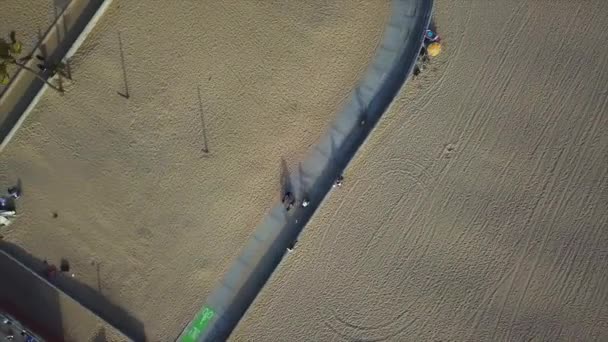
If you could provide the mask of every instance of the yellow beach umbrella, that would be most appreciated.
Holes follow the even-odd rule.
[[[427,48],[428,54],[432,57],[434,57],[440,54],[441,50],[441,46],[440,43],[436,42],[432,42],[434,43],[429,44]]]

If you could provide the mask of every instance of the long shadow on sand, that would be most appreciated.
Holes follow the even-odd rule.
[[[280,191],[281,189],[280,197],[282,198],[283,195],[288,192],[293,192],[294,190],[293,185],[291,180],[291,176],[287,163],[285,159],[281,158],[280,171]]]
[[[133,340],[138,342],[147,340],[144,329],[144,324],[118,305],[112,303],[95,289],[73,278],[59,275],[52,282],[55,286],[106,322]],[[44,273],[46,266],[42,259],[37,258],[15,244],[0,240],[0,249],[18,260],[33,271],[40,275]],[[61,328],[61,312],[59,307],[44,307],[43,310],[49,310],[59,313],[54,319],[60,321],[47,323]],[[36,281],[34,284],[24,284],[24,286],[31,286],[31,293],[34,294],[41,288],[49,286],[42,283],[39,286]],[[62,336],[62,331],[53,331],[53,336]],[[58,342],[64,339],[57,337]],[[49,305],[52,305],[52,301],[47,301]],[[43,291],[48,292],[49,288]]]
[[[64,342],[63,320],[60,310],[60,302],[57,291],[40,280],[17,262],[5,254],[0,253],[0,295],[0,311],[11,316],[33,332],[49,342]],[[2,322],[0,329],[7,335],[18,335],[20,329],[12,322],[8,323]]]

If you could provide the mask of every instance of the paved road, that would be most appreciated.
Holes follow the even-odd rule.
[[[353,92],[348,103],[339,114],[329,130],[305,161],[301,163],[298,171],[290,177],[290,184],[299,201],[306,196],[311,202],[306,208],[299,206],[287,212],[281,204],[274,205],[218,286],[207,299],[203,307],[178,338],[179,342],[222,341],[227,339],[283,258],[289,245],[298,238],[304,227],[331,189],[336,178],[342,173],[369,135],[411,72],[422,44],[423,32],[429,25],[432,8],[432,0],[393,0],[391,19],[385,31],[382,44],[365,76]]]

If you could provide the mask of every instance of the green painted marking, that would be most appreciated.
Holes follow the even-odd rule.
[[[194,319],[188,327],[185,332],[180,341],[181,342],[196,342],[197,340],[203,333],[211,321],[214,317],[216,313],[211,307],[204,306],[197,314]]]

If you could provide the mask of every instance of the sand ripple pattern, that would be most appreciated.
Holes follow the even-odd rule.
[[[347,279],[339,288],[344,297],[335,298],[336,289],[327,291],[323,299],[329,304],[320,308],[320,315],[326,326],[337,334],[347,339],[356,338],[371,341],[385,340],[397,335],[415,320],[415,302],[405,303],[401,301],[399,278],[395,275],[405,272],[402,268],[403,260],[424,258],[424,249],[405,249],[401,247],[406,240],[415,239],[422,245],[428,244],[429,235],[415,236],[409,228],[425,221],[429,203],[428,199],[430,176],[423,166],[409,160],[395,159],[386,161],[388,167],[378,174],[371,173],[353,183],[352,188],[343,200],[331,221],[326,235],[321,242],[318,256],[319,264],[324,266],[319,270],[322,277],[329,282],[336,274],[340,274],[340,264],[328,264],[319,260],[331,260],[339,261],[345,258],[352,260],[352,267],[348,272]],[[373,221],[375,226],[368,226],[360,223],[362,212],[342,204],[355,201],[362,198],[371,207],[380,206],[384,208]],[[357,245],[350,244],[348,251],[331,247],[339,246],[342,239],[348,239],[349,234],[358,235]],[[391,191],[377,191],[378,188],[391,189]],[[365,300],[368,304],[360,305],[361,300]]]
[[[344,188],[334,192],[302,239],[302,254],[282,270],[261,300],[272,313],[242,329],[253,336],[268,328],[266,338],[283,340],[295,331],[309,341],[608,341],[608,270],[605,266],[608,255],[608,123],[608,50],[597,41],[608,41],[608,3],[600,0],[544,4],[521,0],[507,2],[446,0],[435,2],[435,20],[445,40],[445,51],[427,72],[408,84],[348,171]],[[295,319],[289,328],[273,329],[272,321],[282,316]]]

